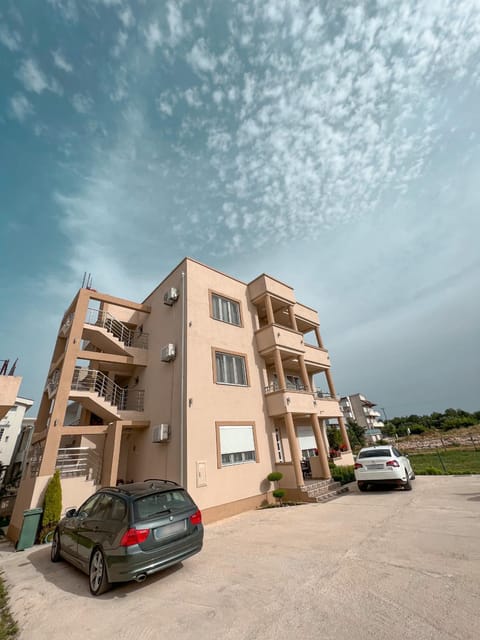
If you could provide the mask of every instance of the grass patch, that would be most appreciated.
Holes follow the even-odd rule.
[[[410,454],[409,458],[412,464],[414,470],[417,475],[434,475],[433,469],[439,470],[441,474],[463,475],[464,474],[480,474],[480,451],[450,449],[445,451]]]
[[[18,628],[10,613],[8,605],[8,595],[3,581],[0,575],[0,640],[13,640],[17,638]]]

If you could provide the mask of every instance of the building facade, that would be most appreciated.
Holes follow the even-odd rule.
[[[382,438],[382,431],[384,424],[381,419],[381,413],[374,407],[378,406],[373,402],[367,399],[364,395],[357,393],[357,394],[346,396],[340,398],[340,406],[345,420],[355,422],[360,426],[364,428],[367,441],[374,442]]]
[[[151,478],[166,478],[183,484],[200,507],[207,522],[260,505],[272,489],[266,475],[275,470],[283,472],[282,486],[293,495],[305,486],[301,463],[303,443],[308,442],[313,477],[330,479],[324,420],[337,417],[346,448],[350,448],[330,369],[330,357],[322,342],[317,311],[297,302],[292,287],[264,274],[247,284],[186,257],[141,304],[81,288],[62,319],[39,409],[28,464],[19,490],[8,536],[17,538],[24,509],[41,504],[43,491],[55,468],[61,473],[64,506],[79,505],[96,487]],[[312,376],[322,374],[330,392],[317,396]]]
[[[14,404],[0,420],[0,460],[1,466],[5,469],[10,466],[15,449],[18,437],[21,431],[25,413],[33,404],[33,400],[28,399],[17,396]]]

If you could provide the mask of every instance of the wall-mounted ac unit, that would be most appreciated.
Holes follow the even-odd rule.
[[[177,288],[171,287],[164,295],[164,304],[171,306],[178,300],[179,296],[179,293]]]
[[[161,348],[161,360],[164,362],[169,362],[174,360],[176,356],[176,349],[174,344],[168,344]]]
[[[170,438],[170,424],[162,424],[153,427],[152,442],[157,443],[167,442]]]

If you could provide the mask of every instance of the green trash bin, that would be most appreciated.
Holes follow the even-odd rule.
[[[24,511],[24,517],[21,532],[15,549],[18,551],[24,550],[34,545],[43,512],[43,508],[36,508]]]

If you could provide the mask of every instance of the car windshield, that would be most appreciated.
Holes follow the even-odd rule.
[[[187,493],[179,488],[175,490],[155,493],[137,499],[134,503],[134,510],[135,520],[147,520],[155,516],[183,509],[194,505]]]
[[[385,457],[391,457],[391,451],[388,449],[370,449],[368,450],[360,451],[358,458],[364,458]]]

